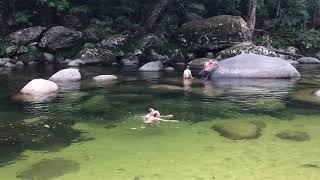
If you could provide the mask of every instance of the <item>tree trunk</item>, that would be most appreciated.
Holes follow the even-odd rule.
[[[256,14],[257,0],[248,0],[248,9],[247,16],[248,18],[247,23],[250,31],[249,34],[249,40],[253,40],[252,39],[254,33],[256,21]]]
[[[310,7],[311,16],[312,20],[311,18],[312,22],[311,27],[314,28],[316,27],[316,23],[318,11],[318,8],[316,0],[309,0],[310,2],[309,1]]]
[[[273,23],[273,31],[275,31],[277,23],[279,19],[281,7],[281,0],[278,0],[277,9],[276,16]]]
[[[10,26],[15,25],[15,18],[16,14],[15,7],[15,0],[2,0],[4,1],[0,1],[0,24],[3,26]]]
[[[169,1],[170,0],[160,0],[155,6],[151,14],[146,21],[144,25],[144,32],[148,32],[148,31],[152,30],[155,24],[159,18],[159,17],[166,9],[168,5]]]

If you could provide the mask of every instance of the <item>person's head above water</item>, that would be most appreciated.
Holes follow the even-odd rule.
[[[189,64],[187,67],[186,65],[186,69],[190,69],[190,68]]]
[[[155,109],[152,107],[151,107],[147,110],[150,112],[154,111]]]

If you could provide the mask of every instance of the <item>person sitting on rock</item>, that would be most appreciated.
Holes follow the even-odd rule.
[[[155,125],[161,121],[166,122],[180,122],[176,120],[166,120],[161,118],[172,118],[173,116],[174,115],[161,116],[159,111],[155,110],[152,106],[150,109],[149,107],[149,112],[144,118],[144,123],[147,125]]]
[[[192,79],[193,77],[190,69],[190,65],[189,67],[188,65],[184,71],[183,75],[183,79]]]
[[[201,73],[202,73],[203,79],[205,80],[209,80],[212,73],[214,69],[215,64],[219,69],[220,67],[220,65],[216,62],[213,60],[211,59],[204,64],[204,68]]]

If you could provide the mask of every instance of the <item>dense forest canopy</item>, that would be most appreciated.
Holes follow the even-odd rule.
[[[157,21],[167,18],[173,24],[180,25],[191,18],[206,18],[224,14],[241,16],[248,21],[248,5],[251,0],[147,0],[43,0],[4,0],[0,2],[0,19],[2,34],[25,27],[38,25],[45,26],[63,25],[67,23],[77,29],[83,29],[89,26],[100,25],[104,31],[108,31],[114,33],[121,33],[125,31],[136,32],[141,28],[148,19],[157,4],[164,1],[166,6],[165,11]],[[302,40],[316,48],[320,47],[320,31],[317,30],[320,26],[319,8],[320,0],[257,0],[256,13],[256,34],[267,33],[273,37],[273,45],[277,47],[283,47],[296,44],[296,41]],[[260,36],[255,36],[254,40],[258,44],[261,40]],[[168,24],[163,24],[161,28],[168,29]],[[290,37],[297,37],[294,40]]]

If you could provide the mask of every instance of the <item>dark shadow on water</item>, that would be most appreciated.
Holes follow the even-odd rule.
[[[23,171],[17,175],[17,178],[19,178],[23,180],[48,180],[61,176],[65,174],[76,172],[80,170],[80,164],[77,162],[71,160],[61,159],[52,159],[50,160],[43,160],[40,162],[33,165],[28,169]]]

